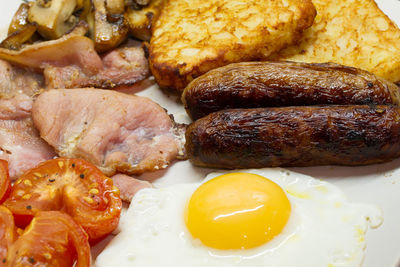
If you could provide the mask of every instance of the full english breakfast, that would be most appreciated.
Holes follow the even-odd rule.
[[[300,0],[265,0],[253,2],[237,0],[30,0],[20,4],[9,25],[7,36],[0,45],[0,134],[0,266],[202,266],[206,265],[219,266],[362,266],[368,227],[377,228],[383,221],[382,210],[373,204],[352,204],[338,186],[294,171],[276,168],[282,166],[344,165],[356,166],[387,162],[400,157],[400,133],[399,88],[396,83],[400,82],[400,30],[378,7],[373,0]],[[199,178],[195,183],[188,182],[192,174],[179,172],[179,163],[187,164]],[[160,188],[156,181],[179,175],[186,178]],[[194,166],[237,170],[198,175],[212,171]]]

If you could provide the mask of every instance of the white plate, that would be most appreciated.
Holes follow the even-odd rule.
[[[364,263],[364,267],[394,267],[400,258],[400,159],[389,163],[369,166],[357,167],[342,167],[334,166],[303,168],[290,168],[293,170],[319,178],[324,179],[342,188],[351,201],[376,204],[381,207],[384,213],[384,223],[379,229],[368,231],[366,255]],[[154,184],[159,187],[161,187],[175,183],[181,183],[199,181],[212,170],[206,169],[196,168],[186,161],[176,163],[166,170],[146,175],[146,178],[150,179],[159,178]],[[182,106],[176,102],[176,98],[170,98],[163,94],[155,85],[137,94],[147,96],[151,98],[167,109],[170,113],[174,114],[175,118],[178,122],[190,122]],[[0,24],[4,27],[0,32],[0,36],[5,33],[8,25],[20,2],[16,0],[2,0],[2,5],[0,11]],[[385,13],[400,26],[400,0],[377,0],[376,2]]]

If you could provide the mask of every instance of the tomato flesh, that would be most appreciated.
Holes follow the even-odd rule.
[[[57,211],[44,211],[37,213],[29,226],[25,230],[21,236],[13,243],[9,249],[7,260],[9,266],[53,266],[68,267],[72,266],[83,267],[90,267],[90,248],[87,235],[81,227],[67,214]]]
[[[8,162],[4,160],[0,160],[0,204],[3,203],[10,193],[11,189],[11,184],[9,176],[8,167]]]
[[[12,214],[8,209],[3,206],[0,206],[0,266],[7,266],[7,253],[9,248],[14,241],[16,237],[15,227],[14,224],[14,220]]]
[[[12,188],[10,196],[3,204],[14,214],[16,224],[20,227],[25,227],[37,212],[42,211],[58,210],[63,211],[70,215],[88,233],[90,242],[96,242],[114,230],[118,226],[122,205],[119,194],[119,190],[114,186],[112,180],[104,175],[97,167],[81,159],[73,159],[57,158],[45,162],[32,169],[24,174],[17,180]]]

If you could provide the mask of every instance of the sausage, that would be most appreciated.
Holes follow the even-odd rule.
[[[400,108],[393,106],[375,106],[357,105],[339,106],[328,106],[286,107],[273,108],[233,109],[216,112],[200,119],[189,125],[186,134],[186,151],[191,162],[199,166],[231,169],[236,168],[253,168],[287,166],[338,165],[364,165],[389,161],[400,156]]]
[[[351,67],[330,63],[317,64],[288,62],[247,62],[231,64],[208,72],[194,80],[185,88],[182,99],[188,114],[194,120],[216,111],[231,108],[245,108],[312,105],[334,104],[338,105],[359,104],[388,104],[399,105],[400,101],[399,88],[394,84],[365,71]]]

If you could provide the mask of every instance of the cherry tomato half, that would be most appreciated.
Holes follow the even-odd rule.
[[[8,266],[52,266],[69,267],[73,266],[80,267],[89,267],[91,259],[90,256],[90,248],[87,235],[81,227],[68,215],[62,212],[56,211],[45,211],[37,213],[29,226],[25,230],[21,236],[10,246],[7,258]]]
[[[7,266],[7,252],[12,243],[15,241],[16,237],[16,233],[13,216],[11,212],[6,208],[4,206],[0,206],[0,267]]]
[[[104,175],[102,172],[93,165],[81,159],[74,159],[56,158],[40,164],[35,168],[30,170],[24,174],[17,180],[12,188],[10,196],[3,204],[10,209],[14,216],[16,225],[20,227],[25,227],[36,213],[40,211],[60,210],[70,215],[89,234],[89,241],[94,243],[104,237],[115,229],[119,222],[122,204],[119,194],[119,190],[114,186],[112,180]]]
[[[0,204],[4,202],[4,201],[8,196],[11,190],[11,184],[9,176],[8,167],[8,162],[4,160],[0,160]]]

